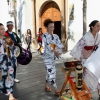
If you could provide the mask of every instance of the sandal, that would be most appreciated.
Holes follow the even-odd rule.
[[[17,99],[13,98],[15,99],[8,99],[11,100],[19,100]]]
[[[61,95],[60,94],[59,90],[58,92],[55,92],[56,97],[57,96]]]
[[[47,92],[51,92],[51,88],[49,87],[45,87],[45,89]]]

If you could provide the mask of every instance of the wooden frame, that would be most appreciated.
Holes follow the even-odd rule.
[[[75,67],[69,67],[69,71],[68,72],[66,72],[66,68],[62,67],[62,71],[64,73],[65,79],[62,87],[60,92],[60,95],[59,95],[60,99],[62,99],[62,100],[92,100],[92,95],[91,95],[90,91],[86,85],[83,79],[83,90],[82,91],[79,91],[76,89],[76,85],[70,82],[69,78],[70,78],[70,74],[71,74],[71,72],[73,72],[74,71],[75,72]],[[64,95],[67,95],[67,93],[69,89],[71,91],[71,98],[68,99],[68,98],[65,98]],[[68,85],[70,89],[67,88],[66,90],[66,85]],[[64,92],[66,92],[66,94],[63,95]],[[75,77],[74,77],[75,78]],[[67,90],[67,91],[66,91]],[[72,99],[71,98],[72,98]]]

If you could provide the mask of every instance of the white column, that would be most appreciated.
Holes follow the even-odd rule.
[[[32,28],[31,26],[32,32],[32,39],[33,39],[31,47],[33,48],[31,49],[35,48],[38,48],[36,37],[36,29],[35,16],[36,16],[35,13],[35,8],[34,10],[35,6],[34,8],[35,4],[35,0],[33,0],[31,1],[31,5],[32,13],[31,11],[32,15]]]

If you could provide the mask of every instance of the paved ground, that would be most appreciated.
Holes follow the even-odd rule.
[[[52,88],[52,92],[49,92],[49,93],[44,90],[45,82],[45,75],[46,73],[43,61],[41,56],[36,53],[33,53],[33,58],[30,64],[25,66],[19,66],[17,70],[17,78],[21,80],[21,82],[20,83],[16,83],[14,86],[14,95],[17,99],[18,97],[18,100],[59,100],[59,98],[55,96],[54,97],[54,92]],[[57,75],[57,84],[59,89],[61,89],[64,79],[64,76],[62,72],[61,71],[61,67],[63,66],[63,62],[61,61],[56,61]],[[2,94],[0,94],[0,100],[8,100],[8,97],[7,97]],[[93,100],[99,100],[98,97],[97,92],[93,93]],[[62,55],[64,56],[66,56],[66,54]],[[65,59],[67,57],[63,58]]]

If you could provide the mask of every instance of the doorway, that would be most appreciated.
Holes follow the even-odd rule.
[[[46,19],[50,18],[53,22],[54,20],[55,28],[54,32],[56,35],[57,33],[61,40],[61,13],[58,5],[53,1],[49,2],[48,2],[44,4],[42,9],[41,12],[41,27],[44,34],[46,31],[46,30],[43,24],[45,19]]]
[[[61,40],[61,21],[55,21],[54,24],[55,29],[54,30],[54,34],[57,34]]]

